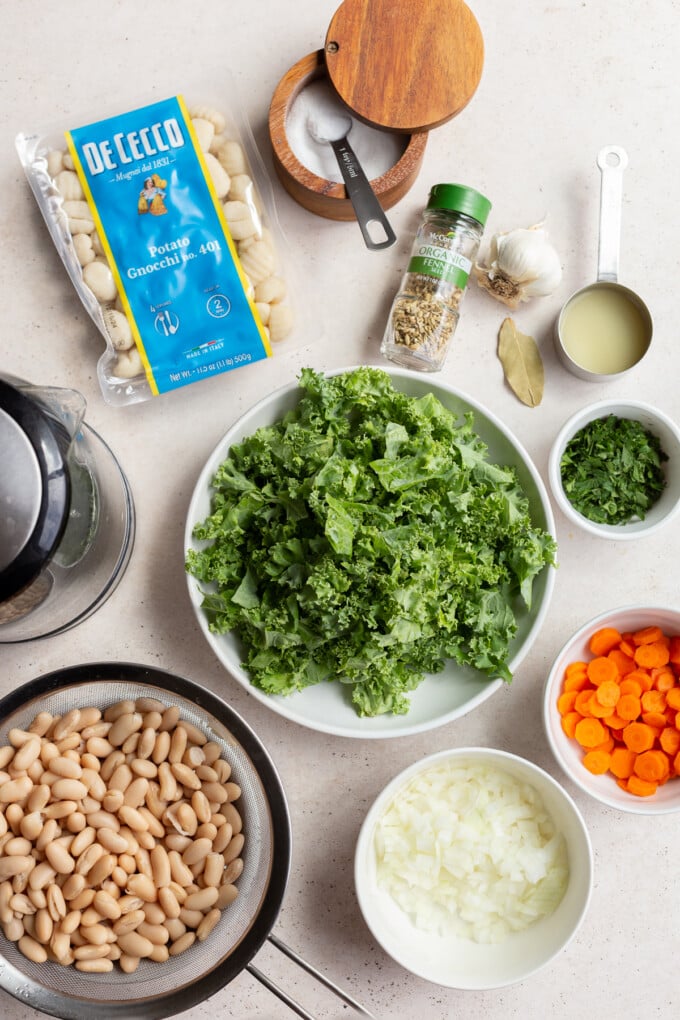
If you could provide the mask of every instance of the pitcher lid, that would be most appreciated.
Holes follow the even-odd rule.
[[[58,545],[66,526],[70,501],[70,479],[65,459],[68,437],[60,434],[61,425],[49,417],[41,405],[0,377],[0,602],[6,601],[33,582],[43,569]]]

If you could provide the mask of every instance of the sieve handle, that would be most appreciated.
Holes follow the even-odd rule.
[[[270,934],[267,940],[277,949],[330,990],[346,1004],[353,1008],[356,1012],[370,1020],[375,1020],[372,1014],[351,996],[320,971],[293,950],[285,943],[277,937]],[[255,966],[248,964],[245,969],[303,1020],[318,1020]]]
[[[250,964],[245,967],[250,974],[287,1006],[299,1017],[303,1020],[318,1020],[278,986],[261,971],[256,967]]]

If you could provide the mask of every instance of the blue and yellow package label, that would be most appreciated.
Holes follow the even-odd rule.
[[[178,96],[68,132],[66,138],[139,350],[152,393],[162,393],[270,356],[272,351],[251,297],[220,203],[212,184],[183,99]]]

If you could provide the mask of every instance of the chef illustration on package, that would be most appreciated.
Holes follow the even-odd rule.
[[[153,174],[144,181],[144,187],[140,193],[138,204],[138,214],[150,213],[153,215],[162,215],[168,212],[164,202],[166,195],[167,181],[162,179],[158,174]]]

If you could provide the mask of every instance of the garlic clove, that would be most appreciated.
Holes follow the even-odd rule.
[[[547,296],[555,290],[562,278],[562,270],[558,254],[548,239],[546,232],[541,224],[528,228],[521,228],[496,234],[492,239],[489,252],[490,264],[479,264],[475,266],[474,274],[479,285],[488,291],[491,295],[511,308],[517,308],[519,303],[536,296]]]

